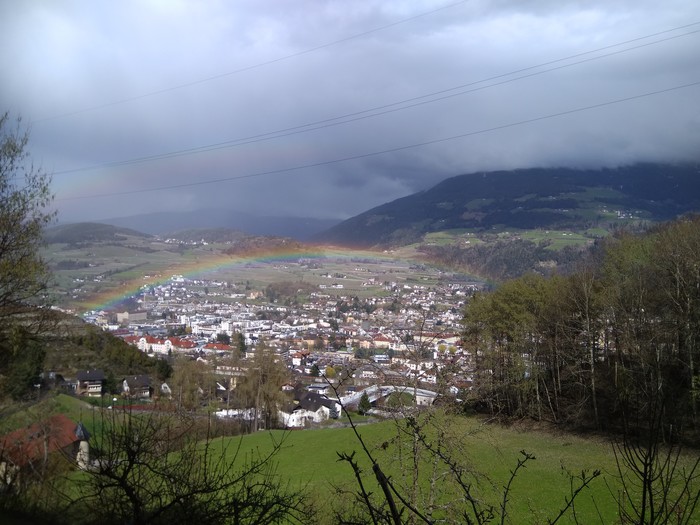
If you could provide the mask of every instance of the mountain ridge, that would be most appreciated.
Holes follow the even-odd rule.
[[[700,210],[700,170],[698,165],[638,164],[631,166],[593,170],[565,168],[531,168],[508,171],[476,172],[448,178],[428,189],[378,206],[340,223],[314,236],[312,240],[361,247],[403,245],[420,241],[425,234],[439,231],[459,229],[482,231],[493,229],[583,229],[609,226],[627,221],[661,222],[692,211]]]

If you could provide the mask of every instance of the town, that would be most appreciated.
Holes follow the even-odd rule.
[[[254,365],[256,352],[263,346],[287,370],[287,380],[279,387],[295,399],[294,411],[278,411],[281,426],[299,427],[339,416],[341,405],[356,408],[364,392],[372,403],[385,400],[392,394],[406,392],[415,405],[432,404],[438,395],[456,396],[471,385],[473,361],[461,346],[460,323],[465,302],[481,285],[470,281],[450,282],[444,279],[430,284],[384,281],[369,276],[363,284],[367,292],[361,298],[343,290],[342,275],[324,274],[333,284],[317,284],[300,305],[277,297],[270,301],[261,290],[246,290],[223,280],[192,278],[174,274],[160,285],[145,285],[129,302],[131,310],[91,311],[84,314],[84,319],[119,337],[153,358],[176,362],[195,361],[208,368],[214,378],[211,396],[219,401],[220,417],[252,418],[251,407],[228,408],[236,387]],[[151,377],[124,378],[122,393],[131,398],[177,397],[168,381],[156,384]],[[85,371],[77,383],[77,394],[100,395],[99,370],[97,384],[86,381]]]

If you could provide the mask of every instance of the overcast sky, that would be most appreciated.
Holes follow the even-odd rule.
[[[375,206],[430,187],[447,177],[474,171],[550,166],[585,167],[616,166],[641,161],[700,161],[700,2],[696,0],[432,0],[282,0],[182,1],[0,0],[0,109],[22,116],[31,133],[30,148],[34,161],[52,174],[60,221],[98,220],[154,211],[227,207],[242,212],[344,219]]]

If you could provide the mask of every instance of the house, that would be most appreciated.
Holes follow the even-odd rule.
[[[104,372],[100,369],[90,369],[92,370],[79,371],[76,375],[77,380],[76,391],[77,395],[86,395],[89,397],[100,397],[103,393],[103,388],[105,380]]]
[[[141,399],[150,399],[153,393],[152,382],[150,376],[144,374],[126,377],[122,382],[122,390],[124,394],[129,397]]]
[[[292,366],[297,367],[298,367],[302,366],[306,364],[306,359],[310,353],[306,352],[295,352],[291,355],[292,365]]]
[[[87,441],[90,437],[80,422],[77,424],[62,414],[57,414],[45,420],[14,431],[0,437],[0,487],[20,486],[22,478],[43,472],[50,461],[78,461],[83,468],[87,463]]]
[[[389,338],[382,334],[377,334],[373,339],[373,343],[375,348],[382,349],[388,349],[393,347],[393,341]]]
[[[116,317],[117,323],[121,325],[135,324],[135,323],[147,321],[148,317],[148,313],[146,311],[132,312],[124,311],[126,312],[117,312]]]
[[[391,359],[389,355],[387,354],[375,354],[372,358],[372,359],[376,364],[381,365],[390,365],[391,363]]]
[[[326,396],[331,393],[331,389],[329,385],[325,383],[320,383],[316,384],[312,384],[307,386],[307,390],[310,392],[314,392],[321,395]]]
[[[379,378],[380,368],[376,365],[364,365],[353,372],[353,377],[362,380],[375,380]]]
[[[197,348],[197,344],[191,340],[176,337],[172,337],[161,339],[148,335],[146,335],[139,338],[137,346],[142,352],[159,354],[164,355],[169,355],[173,353],[191,351]]]
[[[341,406],[337,401],[330,399],[326,396],[313,392],[308,392],[302,396],[297,405],[291,405],[285,410],[278,411],[279,422],[287,428],[302,428],[313,423],[319,423],[327,420],[330,418],[337,419],[341,412]]]

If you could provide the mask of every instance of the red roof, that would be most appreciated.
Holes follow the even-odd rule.
[[[226,344],[220,343],[206,343],[203,348],[208,350],[212,350],[231,351],[235,349],[231,346]]]
[[[172,338],[168,338],[173,346],[183,349],[190,348],[194,348],[198,345],[193,342],[188,340],[175,337],[170,337]]]
[[[4,459],[8,460],[15,465],[22,467],[32,462],[43,459],[44,455],[63,449],[79,441],[75,433],[77,424],[61,413],[53,416],[46,420],[14,431],[0,438],[0,456]]]

